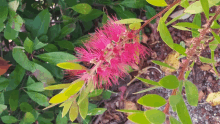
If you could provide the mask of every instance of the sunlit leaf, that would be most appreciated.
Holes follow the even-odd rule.
[[[123,19],[115,22],[115,23],[124,24],[130,24],[134,23],[143,22],[143,20],[142,19],[134,18],[130,18],[128,19]]]
[[[69,111],[69,117],[72,122],[77,118],[78,114],[78,107],[76,102],[73,102]]]
[[[79,13],[83,14],[87,14],[91,12],[92,8],[89,4],[85,3],[80,3],[76,5],[71,7],[71,8]]]
[[[166,100],[162,97],[158,95],[154,94],[148,94],[144,96],[139,99],[138,99],[137,103],[141,104],[141,105],[153,107],[158,107],[162,106],[166,104]]]
[[[79,112],[82,118],[85,119],[87,115],[88,111],[88,107],[89,103],[88,96],[86,99],[85,97],[79,105]]]
[[[148,121],[152,123],[157,124],[158,123],[159,124],[160,123],[161,124],[165,121],[166,117],[166,115],[162,112],[160,110],[152,109],[153,110],[148,110],[144,112],[144,114]]]
[[[207,98],[206,101],[212,105],[213,106],[220,105],[220,92],[213,92],[215,93],[210,93]]]
[[[75,63],[68,62],[64,62],[62,63],[58,63],[57,66],[63,69],[74,70],[86,70],[86,67],[83,66],[79,64]]]
[[[135,23],[133,23],[129,25],[129,28],[132,30],[136,30],[140,29],[141,25],[141,23],[139,22]]]
[[[165,0],[145,0],[152,5],[162,7],[167,6],[167,4]]]
[[[200,0],[200,2],[202,6],[204,12],[207,19],[209,19],[209,5],[208,0]]]
[[[170,89],[174,89],[178,87],[179,86],[179,82],[176,76],[172,75],[170,75],[163,77],[159,82],[159,84],[165,88]]]
[[[63,84],[51,85],[49,86],[44,88],[44,90],[54,90],[63,89],[68,87],[72,84],[70,83],[65,83],[67,84]]]
[[[71,99],[69,100],[68,100],[62,104],[63,106],[62,117],[64,117],[67,113],[69,110],[73,102],[73,100]]]
[[[196,85],[189,81],[185,81],[185,90],[188,103],[192,106],[197,106],[199,97],[198,94],[198,90],[196,86]]]
[[[129,115],[127,118],[131,121],[138,124],[150,124],[152,123],[148,121],[144,114],[145,113],[136,113]]]
[[[95,108],[91,110],[90,110],[87,115],[93,115],[91,116],[102,114],[108,109],[105,108]]]

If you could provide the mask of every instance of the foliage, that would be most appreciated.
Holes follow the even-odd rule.
[[[141,49],[141,35],[140,30],[146,21],[138,18],[138,14],[144,12],[148,20],[158,13],[153,6],[164,7],[170,7],[168,3],[164,0],[119,0],[115,1],[107,0],[44,0],[37,1],[27,0],[0,0],[0,48],[1,52],[0,63],[0,123],[9,123],[30,124],[34,123],[45,124],[57,123],[66,124],[74,122],[88,124],[95,115],[103,114],[107,109],[103,108],[91,103],[93,97],[101,97],[108,100],[111,97],[112,91],[101,89],[95,89],[99,86],[93,84],[103,85],[107,82],[115,81],[125,73],[127,74],[131,67],[135,70],[139,70],[139,59],[149,52]],[[182,96],[182,88],[185,87],[186,95],[188,103],[193,106],[197,106],[198,102],[198,91],[195,85],[187,79],[191,69],[186,72],[185,80],[180,79],[173,75],[167,75],[157,82],[143,78],[135,77],[145,83],[155,86],[153,87],[136,93],[141,93],[161,87],[169,89],[174,89],[177,93],[171,95],[168,100],[156,94],[148,94],[140,98],[137,102],[142,105],[152,107],[153,109],[145,111],[117,110],[123,112],[133,112],[127,118],[133,122],[146,124],[149,123],[163,123],[167,114],[157,110],[157,107],[163,106],[169,101],[171,107],[178,115],[180,122],[176,119],[170,116],[170,122],[188,124],[192,123]],[[93,36],[102,37],[102,33],[111,37],[109,42],[115,46],[117,41],[122,40],[118,38],[119,28],[127,33],[123,38],[130,38],[128,43],[119,45],[120,47],[127,46],[128,49],[114,50],[121,55],[126,55],[126,62],[119,62],[120,56],[115,65],[120,68],[123,73],[119,73],[117,78],[113,78],[116,75],[106,76],[106,72],[102,72],[104,80],[97,83],[91,79],[87,75],[82,78],[77,79],[68,83],[62,83],[66,75],[67,70],[75,71],[72,75],[80,77],[79,74],[95,74],[96,68],[92,69],[81,64],[81,60],[85,60],[98,66],[95,60],[88,60],[96,52],[92,47],[100,47],[96,44],[85,44],[89,41],[97,41]],[[186,48],[174,42],[170,33],[167,27],[171,22],[166,21],[168,17],[174,10],[179,5],[185,8],[184,13],[196,14],[192,23],[184,22],[178,23],[172,26],[180,30],[184,30],[191,31],[194,38],[200,36],[199,31],[205,29],[201,25],[201,18],[200,13],[204,12],[207,20],[214,16],[209,13],[209,7],[218,5],[219,0],[202,0],[193,2],[190,6],[188,0],[182,0],[181,3],[172,6],[160,19],[158,27],[159,34],[164,42],[172,49],[185,57],[191,57]],[[199,58],[201,62],[215,64],[214,56],[214,52],[218,43],[220,43],[220,38],[218,34],[212,30],[213,36],[209,36],[210,39],[215,38],[209,44],[212,54],[211,59],[200,56]],[[86,54],[86,50],[93,53],[80,60],[79,56],[74,56],[75,52]],[[151,61],[166,68],[177,69],[168,64],[155,60]],[[210,26],[213,29],[219,29],[219,25],[215,19]],[[117,14],[110,20],[110,13]],[[104,26],[103,29],[99,28],[95,33],[95,28]],[[157,22],[154,17],[150,23]],[[107,35],[110,32],[117,33],[113,35]],[[109,13],[105,13],[103,8],[107,9]],[[82,52],[84,43],[86,49]],[[110,60],[106,60],[105,65]],[[110,26],[118,28],[114,29]],[[105,55],[109,52],[101,54]]]

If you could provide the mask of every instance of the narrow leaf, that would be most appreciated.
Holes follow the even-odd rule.
[[[185,81],[185,87],[186,95],[188,103],[192,106],[197,106],[198,102],[198,97],[199,99],[198,94],[198,90],[196,86],[195,87],[195,83],[194,85],[193,83],[189,81]]]
[[[124,24],[130,24],[134,23],[143,22],[143,20],[142,19],[134,18],[130,18],[128,19],[123,19],[115,22],[115,23]]]
[[[153,60],[151,61],[155,64],[159,64],[158,65],[166,67],[172,69],[177,70],[175,68],[165,63],[159,61]]]
[[[169,75],[164,77],[159,81],[159,84],[165,88],[170,89],[174,89],[178,87],[179,86],[179,82],[177,78],[175,78],[177,77],[173,75]]]
[[[208,0],[200,0],[200,2],[202,6],[204,12],[207,19],[208,21],[209,19],[209,4]]]
[[[61,63],[58,63],[57,66],[63,69],[72,70],[86,70],[86,67],[83,66],[79,64],[70,62],[65,62]]]
[[[162,7],[167,6],[167,4],[165,0],[155,0],[157,1],[153,0],[145,0],[150,4],[156,6]]]
[[[44,88],[44,90],[54,90],[63,89],[68,87],[72,84],[70,83],[66,84],[62,84],[52,85]]]
[[[86,99],[85,97],[79,105],[79,112],[82,118],[85,119],[87,115],[88,111],[88,107],[89,103],[88,97],[86,97]]]
[[[92,8],[89,4],[85,3],[80,3],[72,7],[71,8],[77,12],[83,14],[89,14],[91,12]]]
[[[69,117],[72,122],[77,118],[78,114],[78,107],[76,103],[77,102],[73,102],[69,111]]]

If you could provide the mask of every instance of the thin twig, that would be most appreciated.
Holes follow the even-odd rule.
[[[127,85],[128,86],[138,77],[142,75],[140,74],[142,74],[146,71],[151,68],[153,68],[157,70],[162,74],[162,71],[157,68],[152,66],[147,66],[149,67],[146,67],[138,72],[138,75],[133,78]]]
[[[180,0],[178,0],[169,5],[164,9],[160,12],[151,18],[145,21],[143,25],[142,25],[140,29],[144,28],[144,27],[154,19],[157,17],[161,16],[161,15],[171,8],[175,5],[179,3],[180,2],[182,1]]]

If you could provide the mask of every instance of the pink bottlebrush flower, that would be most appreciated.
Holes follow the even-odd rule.
[[[139,43],[137,38],[133,32],[126,28],[126,25],[119,24],[114,22],[118,20],[116,18],[109,20],[101,29],[97,29],[95,33],[91,35],[90,39],[84,44],[85,48],[79,47],[75,48],[77,53],[78,61],[82,61],[89,62],[95,65],[87,72],[83,71],[79,75],[82,79],[86,80],[92,79],[96,87],[100,88],[104,85],[107,87],[112,86],[112,84],[118,84],[118,78],[126,75],[129,67],[130,66],[136,69],[138,68],[138,63],[140,62],[140,58],[144,58],[145,54],[148,54],[147,48],[143,46]]]

